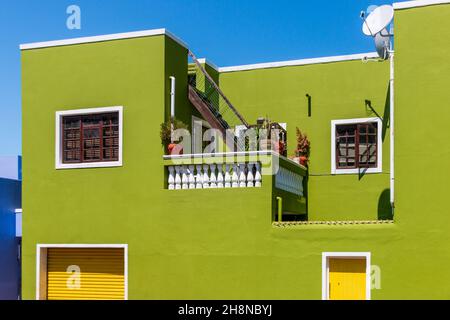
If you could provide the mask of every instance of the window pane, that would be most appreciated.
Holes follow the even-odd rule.
[[[340,169],[344,168],[377,167],[377,142],[378,126],[376,121],[372,123],[346,124],[342,125],[336,125],[336,167]]]
[[[355,153],[356,133],[357,125],[336,125],[336,142],[337,168],[355,168]]]
[[[371,167],[376,167],[377,163],[377,123],[369,123],[365,124],[359,124],[359,130],[358,128],[359,136],[358,138],[359,142],[358,150],[359,152],[358,163],[358,167],[364,168]]]
[[[118,161],[119,145],[119,112],[96,114],[76,116],[71,116],[63,117],[63,126],[62,130],[63,162],[71,163],[76,162]]]
[[[367,125],[360,125],[359,128],[359,133],[362,134],[368,133],[367,132]]]
[[[63,162],[71,163],[75,163],[80,162],[81,158],[81,144],[80,140],[81,130],[81,117],[64,117],[62,123],[63,123],[62,132],[62,139],[63,137],[62,145],[62,149]]]

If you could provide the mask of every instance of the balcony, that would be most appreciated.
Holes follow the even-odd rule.
[[[212,190],[217,189],[235,189],[236,197],[246,197],[245,190],[253,190],[260,189],[262,194],[266,193],[271,196],[272,210],[272,217],[274,221],[302,221],[307,219],[307,190],[308,176],[306,168],[291,160],[286,158],[271,150],[263,151],[235,152],[199,154],[164,155],[165,176],[165,188],[171,192],[208,192],[204,189]]]

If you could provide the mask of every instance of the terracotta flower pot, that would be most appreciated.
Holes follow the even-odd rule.
[[[308,162],[308,158],[305,156],[300,156],[299,159],[299,163],[304,166],[307,166]]]
[[[171,155],[173,154],[177,154],[179,153],[175,153],[177,146],[177,144],[175,143],[169,143],[167,146],[167,153]]]

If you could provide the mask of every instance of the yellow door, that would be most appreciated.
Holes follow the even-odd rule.
[[[329,258],[329,300],[366,300],[366,259],[351,259]]]
[[[47,252],[47,300],[123,300],[125,296],[124,255],[124,249],[118,248],[49,248]]]

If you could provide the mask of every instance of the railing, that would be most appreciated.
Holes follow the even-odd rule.
[[[257,192],[267,200],[271,197],[273,217],[280,221],[295,219],[307,220],[308,173],[306,168],[272,150],[266,151],[232,152],[201,154],[192,154],[170,155],[163,156],[165,175],[165,188],[173,192],[180,190],[179,195],[183,197],[183,189],[188,193],[203,189],[214,190],[229,190],[248,189],[243,193],[236,193],[236,196],[244,196],[247,192],[251,194]]]
[[[182,165],[168,166],[168,190],[194,189],[225,188],[242,188],[261,187],[262,182],[261,169],[261,165],[259,162],[251,163],[240,162],[231,164],[227,163],[211,164]]]
[[[300,196],[304,196],[303,189],[303,176],[287,169],[283,167],[280,167],[277,172],[275,178],[275,187],[281,190],[283,190],[294,194]]]
[[[304,180],[307,175],[307,170],[295,162],[284,157],[273,151],[269,150],[267,151],[235,152],[230,152],[203,154],[187,154],[164,156],[166,175],[166,188],[170,190],[204,189],[217,188],[246,188],[261,187],[263,183],[263,175],[266,183],[273,181],[275,188],[288,193],[294,196],[304,196]]]
[[[201,64],[193,53],[189,51],[189,55],[192,59],[199,72],[196,72],[196,77],[190,77],[190,84],[207,104],[218,119],[223,125],[225,129],[234,127],[238,125],[243,125],[248,129],[249,125],[243,117],[232,104]]]

